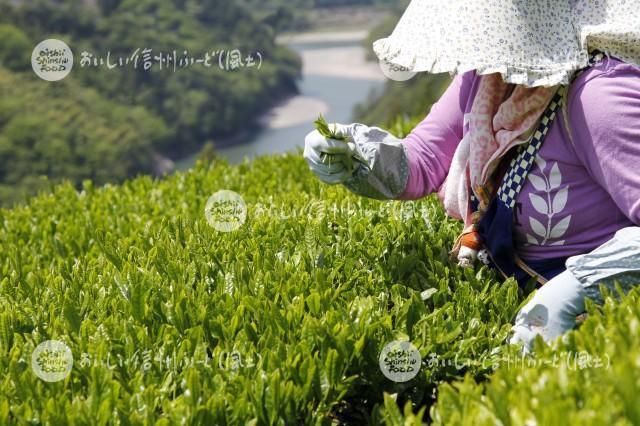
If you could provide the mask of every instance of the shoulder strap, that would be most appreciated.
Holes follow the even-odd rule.
[[[497,194],[501,201],[509,208],[513,208],[517,197],[520,192],[535,161],[536,156],[556,116],[557,111],[562,103],[562,97],[561,92],[565,86],[561,86],[552,98],[548,106],[541,116],[540,121],[530,140],[527,144],[520,145],[517,155],[511,162],[509,168],[502,182]]]

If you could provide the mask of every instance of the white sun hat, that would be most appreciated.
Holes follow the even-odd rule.
[[[551,86],[559,84],[568,84],[574,71],[587,66],[590,50],[597,50],[631,64],[640,65],[640,0],[412,0],[390,37],[374,41],[373,49],[380,60],[415,72],[447,72],[455,74],[474,69],[480,74],[500,72],[505,82],[530,86]]]

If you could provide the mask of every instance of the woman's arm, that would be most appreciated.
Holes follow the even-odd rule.
[[[430,112],[422,122],[416,126],[404,140],[409,166],[409,174],[404,192],[397,198],[406,200],[411,199],[418,199],[438,190],[444,181],[448,173],[454,153],[462,137],[464,111],[472,92],[472,87],[476,76],[474,70],[466,73],[456,76],[449,87],[438,101],[432,107]]]
[[[398,199],[403,200],[418,199],[439,189],[447,176],[454,153],[462,137],[464,111],[470,97],[476,72],[471,71],[456,77],[425,119],[404,139],[400,139],[383,129],[356,123],[340,127],[353,143],[343,147],[348,153],[362,159],[364,164],[359,164],[353,169],[337,164],[327,165],[319,153],[337,153],[318,132],[310,132],[305,141],[305,156],[312,170],[327,183],[341,183],[351,191],[359,195],[380,200]]]
[[[607,59],[585,78],[574,82],[569,99],[569,123],[576,154],[595,181],[599,183],[610,195],[621,211],[636,225],[640,225],[640,68],[611,59]]]

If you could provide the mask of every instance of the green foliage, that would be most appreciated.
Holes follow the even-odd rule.
[[[50,190],[11,210],[0,209],[0,416],[0,424],[176,424],[363,424],[420,425],[427,421],[437,424],[638,424],[640,290],[618,300],[606,292],[604,308],[589,305],[589,318],[580,328],[549,348],[538,342],[535,360],[521,358],[517,347],[504,345],[522,298],[513,279],[503,282],[488,268],[459,269],[447,253],[462,226],[447,218],[435,196],[416,202],[383,202],[358,197],[341,187],[322,185],[309,171],[300,153],[261,158],[232,167],[214,157],[209,143],[195,169],[160,180],[142,176],[118,186],[98,186],[112,179],[147,170],[149,156],[176,129],[149,111],[157,93],[140,90],[143,107],[130,108],[131,99],[104,100],[118,83],[134,89],[136,76],[96,83],[100,91],[83,88],[84,77],[46,86],[21,74],[0,69],[0,181],[0,198],[16,199],[40,189]],[[187,31],[194,22],[215,25],[218,15],[239,13],[227,2],[207,2],[202,9],[177,1],[150,11],[148,2],[100,0],[97,7],[127,38],[138,29],[141,41],[152,35],[149,20],[137,25],[136,19],[158,12],[159,25]],[[448,76],[418,77],[407,83],[391,83],[382,107],[372,107],[361,121],[381,125],[402,138],[411,131],[447,84]],[[205,222],[204,207],[209,196],[222,188],[240,192],[248,206],[247,222],[237,231],[219,234]],[[406,383],[392,383],[381,374],[378,357],[386,342],[409,338],[424,359],[418,376]],[[32,349],[47,339],[63,340],[73,351],[74,367],[63,382],[45,383],[35,376],[30,365]],[[37,2],[24,2],[19,17],[0,0],[0,18],[33,23],[30,35],[62,25],[64,16],[36,8]],[[174,99],[154,111],[189,111],[176,119],[185,130],[194,114],[204,114],[208,100],[198,97]],[[69,34],[90,34],[105,25],[72,0],[84,16]],[[150,76],[179,90],[200,86],[204,74],[187,78]],[[17,27],[1,26],[8,40],[0,55],[25,42]],[[237,35],[254,31],[239,22]],[[233,117],[235,107],[227,108],[224,117]],[[53,186],[63,176],[72,181]],[[221,87],[243,79],[220,82]]]
[[[143,176],[119,187],[107,186],[97,190],[88,180],[80,193],[67,183],[12,210],[0,210],[0,336],[0,368],[6,372],[0,387],[0,401],[8,401],[0,413],[0,422],[37,420],[43,423],[129,421],[134,423],[175,422],[185,417],[187,423],[234,424],[254,420],[261,424],[286,423],[307,424],[330,419],[358,422],[384,417],[384,392],[395,395],[401,407],[411,400],[417,406],[432,404],[432,392],[439,382],[452,380],[467,371],[481,378],[490,371],[483,365],[423,367],[417,378],[405,385],[387,381],[378,368],[378,353],[388,341],[405,336],[413,341],[426,361],[433,351],[446,361],[501,347],[518,303],[516,282],[498,284],[495,274],[484,267],[476,271],[461,270],[448,260],[448,249],[460,228],[456,222],[446,219],[435,198],[413,203],[382,202],[356,197],[343,188],[323,186],[310,174],[300,154],[264,158],[232,167],[218,162],[158,181]],[[37,344],[48,339],[64,340],[76,358],[71,374],[63,383],[45,384],[33,374],[29,365],[30,353]],[[209,194],[226,187],[242,194],[248,206],[248,220],[237,232],[218,233],[206,223],[203,211]],[[256,366],[231,369],[217,361],[235,350]],[[142,352],[158,357],[170,357],[181,364],[172,369],[154,359],[148,369],[142,369]],[[208,353],[209,365],[187,362],[194,357],[202,361]],[[85,353],[96,365],[81,363]],[[425,301],[420,294],[430,289]],[[119,366],[118,359],[131,361]]]
[[[321,113],[319,117],[314,123],[316,128],[320,134],[326,138],[332,139],[336,141],[340,141],[346,143],[353,142],[349,136],[350,135],[343,134],[337,131],[336,124],[332,130]],[[353,161],[357,161],[363,165],[367,168],[369,168],[368,162],[365,159],[358,155],[354,155],[346,158],[347,162],[347,169],[353,169]],[[329,162],[331,158],[330,154],[323,153],[322,159],[327,155],[329,155]]]
[[[253,19],[247,11],[227,1],[214,1],[158,2],[154,0],[122,0],[109,16],[98,21],[94,37],[77,41],[88,50],[104,56],[108,50],[114,56],[129,56],[137,49],[151,48],[154,55],[176,51],[180,54],[185,51],[194,56],[203,56],[206,52],[239,49],[243,58],[252,53],[258,63],[258,51],[263,57],[261,68],[243,68],[231,71],[221,70],[216,64],[210,68],[195,66],[174,72],[156,69],[149,72],[137,70],[115,70],[88,68],[77,73],[82,80],[110,98],[126,103],[139,104],[163,117],[173,135],[169,151],[177,155],[196,150],[207,140],[226,137],[237,133],[239,129],[254,126],[253,119],[266,110],[282,95],[296,90],[294,82],[299,73],[300,65],[297,56],[282,47],[276,46],[274,40],[275,34],[272,28]]]
[[[372,22],[360,22],[353,23],[353,10],[368,11],[392,11],[398,15],[407,5],[409,0],[273,0],[237,0],[240,4],[259,20],[274,28],[277,32],[286,31],[296,32],[313,30],[322,31],[327,29],[323,14],[329,14],[334,18],[338,15],[343,15],[339,21],[343,25],[330,24],[329,28],[338,30],[355,26],[359,28],[368,27]]]
[[[208,141],[220,139],[255,125],[254,119],[285,94],[296,90],[294,81],[301,69],[297,55],[275,44],[273,27],[256,19],[246,10],[233,2],[214,0],[201,1],[111,0],[98,1],[95,7],[83,0],[56,2],[41,0],[18,2],[0,0],[0,154],[0,205],[11,204],[50,186],[46,178],[55,183],[65,178],[78,186],[83,179],[93,179],[96,183],[117,182],[140,173],[149,173],[154,169],[151,158],[156,153],[175,158],[197,151]],[[262,67],[223,71],[216,64],[210,68],[195,66],[175,71],[157,70],[147,72],[129,67],[111,69],[81,68],[79,62],[81,52],[86,51],[103,58],[129,57],[135,49],[151,48],[154,55],[176,51],[179,56],[185,50],[195,58],[214,51],[239,49],[245,58],[248,53],[263,55]],[[34,79],[30,64],[31,51],[38,41],[52,37],[61,39],[68,43],[76,54],[76,67],[64,81],[50,84]]]
[[[538,344],[538,364],[520,363],[518,348],[504,345],[521,299],[515,281],[502,282],[486,266],[462,270],[449,259],[448,251],[461,226],[446,217],[437,199],[432,196],[418,202],[384,202],[358,197],[339,187],[326,187],[310,174],[300,154],[262,158],[232,167],[223,162],[199,163],[194,170],[158,181],[144,176],[119,186],[97,188],[88,180],[80,193],[67,183],[31,200],[28,205],[0,212],[0,368],[5,372],[0,387],[0,423],[122,423],[293,424],[322,424],[335,421],[351,424],[422,424],[428,411],[435,424],[560,424],[570,418],[592,425],[616,418],[617,424],[637,424],[639,292],[635,292],[618,306],[610,295],[603,310],[590,306],[590,318],[564,342],[550,348]],[[207,224],[203,212],[208,196],[224,187],[241,193],[248,206],[247,222],[237,231],[219,234]],[[49,338],[67,342],[75,358],[74,368],[63,382],[46,384],[31,372],[30,355],[36,345]],[[388,341],[409,338],[423,357],[420,373],[408,383],[393,383],[383,376],[378,365],[379,353]],[[610,359],[611,368],[571,370],[562,357],[565,350]],[[558,366],[544,364],[559,355]]]
[[[207,163],[211,162],[215,160],[217,156],[215,147],[215,143],[212,141],[207,141],[204,145],[198,155],[198,159],[203,161]]]
[[[321,114],[318,119],[314,123],[316,128],[320,134],[326,138],[342,141],[347,141],[348,139],[346,135],[341,134],[337,132],[335,124],[333,129],[331,129],[325,118]]]
[[[0,67],[4,67],[11,70],[20,71],[26,70],[30,65],[30,57],[33,47],[29,39],[24,32],[12,25],[0,24]]]
[[[450,385],[440,386],[439,400],[432,410],[434,424],[463,425],[528,424],[563,425],[568,423],[592,425],[610,424],[627,425],[640,424],[640,409],[637,398],[637,392],[640,385],[640,366],[638,362],[640,305],[640,290],[636,289],[620,301],[608,294],[603,309],[592,305],[589,309],[589,317],[578,332],[573,332],[552,347],[538,345],[536,359],[512,359],[513,364],[500,367],[487,383],[478,383],[469,376]]]
[[[151,173],[153,168],[152,155],[169,133],[162,121],[141,108],[123,106],[106,100],[92,90],[81,87],[72,80],[67,80],[54,84],[44,84],[25,75],[12,73],[0,68],[0,183],[0,200],[6,204],[19,201],[41,189],[48,189],[50,184],[66,179],[78,185],[85,179],[91,179],[97,184],[122,180],[137,173]]]
[[[366,5],[370,6],[383,5],[392,5],[397,2],[397,0],[391,1],[393,0],[314,0],[315,7],[330,7],[343,6]]]
[[[326,7],[355,6],[393,6],[399,2],[396,0],[240,0],[240,3],[250,8],[275,9],[285,6],[289,6],[292,8],[307,9]],[[399,3],[406,3],[406,0],[403,0]]]
[[[388,81],[381,95],[374,94],[363,104],[357,106],[354,113],[356,121],[367,123],[375,123],[382,127],[389,127],[400,117],[407,121],[412,117],[424,118],[428,113],[432,105],[439,99],[451,82],[449,74],[438,74],[418,73],[413,79],[404,82]]]

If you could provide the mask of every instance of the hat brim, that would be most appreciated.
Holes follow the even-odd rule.
[[[413,0],[408,7],[390,36],[373,42],[373,50],[380,60],[413,72],[447,73],[456,74],[475,69],[479,74],[500,73],[506,82],[534,87],[568,84],[574,71],[587,66],[590,49],[597,49],[607,54],[637,65],[640,61],[640,8],[635,8],[627,1],[592,2],[581,0],[571,4],[567,1],[549,2],[534,2],[526,0],[489,0],[479,1],[449,0],[445,2],[434,0]]]

